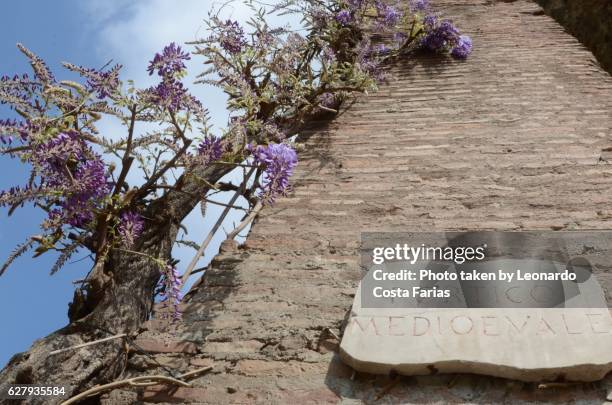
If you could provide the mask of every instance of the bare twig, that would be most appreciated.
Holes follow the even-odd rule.
[[[232,240],[255,218],[259,212],[264,207],[260,199],[256,204],[252,211],[249,214],[233,231],[228,234],[226,239]]]
[[[0,149],[0,152],[3,154],[9,154],[23,151],[32,149],[31,148],[31,146],[19,146],[17,147],[5,149]]]
[[[122,159],[122,169],[120,173],[119,177],[116,183],[115,188],[113,195],[117,195],[121,189],[122,186],[133,162],[134,158],[130,156],[131,151],[132,147],[133,137],[135,124],[137,111],[135,105],[130,108],[131,113],[130,122],[128,132],[128,137],[125,152]]]
[[[239,210],[245,211],[247,210],[243,207],[242,207],[235,205],[231,205],[219,202],[205,198],[203,198],[202,201],[205,202],[220,206],[228,207]]]
[[[206,238],[202,243],[190,263],[182,277],[183,285],[187,281],[208,245],[216,233],[234,204],[240,195],[243,194],[243,189],[236,191],[211,230],[208,234]],[[243,185],[247,183],[255,168],[252,168],[246,176],[245,176]]]
[[[62,349],[60,349],[49,352],[49,356],[59,354],[65,352],[82,348],[112,340],[122,338],[127,336],[127,334],[126,333],[122,333],[117,335],[97,340],[77,345]]]
[[[188,379],[200,374],[203,373],[207,372],[213,369],[213,366],[207,366],[200,369],[197,369],[180,375],[179,378],[184,379]]]
[[[224,220],[231,209],[231,204],[232,206],[240,195],[239,191],[235,192],[235,193],[211,230],[208,234],[206,238],[202,243],[194,256],[182,277],[183,284],[187,281],[193,270],[202,256],[205,250],[218,230]]]
[[[215,161],[211,163],[213,164],[224,165],[229,165],[237,167],[240,167],[255,168],[259,166],[256,166],[248,164],[238,163],[222,161]]]
[[[191,387],[191,384],[181,380],[186,379],[205,372],[212,370],[213,366],[209,366],[200,369],[185,373],[175,378],[161,375],[141,376],[113,382],[106,384],[94,387],[75,396],[62,403],[62,405],[67,405],[74,404],[85,398],[107,391],[124,386],[141,387],[156,385],[159,383],[163,383],[185,387]]]
[[[317,107],[326,111],[332,112],[334,113],[338,113],[338,110],[333,109],[325,106],[321,104],[318,104]]]
[[[184,142],[184,143],[182,148],[161,168],[157,172],[152,174],[152,175],[146,183],[138,189],[136,196],[137,198],[141,198],[146,195],[148,191],[157,181],[160,178],[170,169],[175,166],[176,161],[183,156],[193,141],[189,139]]]
[[[332,337],[333,338],[339,342],[341,342],[341,341],[340,337],[333,332],[330,328],[327,328],[323,331],[328,334],[328,336]]]

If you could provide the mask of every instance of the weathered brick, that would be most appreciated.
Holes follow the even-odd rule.
[[[146,352],[161,353],[187,353],[192,354],[197,353],[197,346],[193,342],[183,341],[170,341],[162,339],[158,340],[154,339],[147,339],[137,338],[135,341],[138,349]]]
[[[246,341],[241,341],[219,342],[206,342],[203,347],[203,350],[208,353],[230,352],[233,353],[255,353],[259,351],[263,345],[260,341],[254,340],[250,340]]]

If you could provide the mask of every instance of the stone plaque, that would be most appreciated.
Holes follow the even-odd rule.
[[[606,302],[604,291],[595,274],[602,266],[590,262],[578,253],[586,251],[598,260],[609,263],[610,233],[599,233],[592,237],[586,250],[576,243],[575,253],[565,247],[574,245],[563,242],[565,255],[515,255],[499,254],[499,242],[494,252],[490,247],[497,240],[519,239],[521,247],[538,246],[538,251],[551,252],[555,249],[542,249],[538,242],[522,243],[524,236],[486,234],[484,246],[489,245],[489,252],[483,255],[483,260],[459,264],[446,261],[419,262],[413,259],[410,263],[397,261],[369,266],[367,262],[362,262],[367,270],[356,294],[340,347],[340,355],[344,362],[358,371],[379,374],[425,375],[439,373],[475,373],[526,381],[595,381],[603,378],[612,368],[612,318]],[[476,274],[485,281],[448,280],[434,281],[407,277],[408,272],[436,268],[441,272],[473,278]],[[509,281],[495,274],[535,275],[554,274],[560,272],[576,274],[570,280],[540,281]],[[440,299],[418,296],[424,291],[448,291],[448,297]],[[382,296],[381,290],[405,295]],[[573,240],[577,235],[562,235],[565,241]],[[380,246],[378,235],[372,246]],[[480,235],[469,235],[471,239],[480,239]],[[485,280],[489,273],[494,280]]]
[[[340,355],[344,362],[359,371],[377,374],[387,374],[394,371],[404,375],[424,375],[438,373],[475,373],[526,381],[548,381],[560,379],[575,381],[596,381],[612,370],[612,317],[607,309],[561,308],[528,309],[476,308],[460,309],[376,308],[370,309],[360,308],[360,294],[359,290],[341,342]]]

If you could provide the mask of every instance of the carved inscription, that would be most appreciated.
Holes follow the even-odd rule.
[[[560,311],[555,313],[485,314],[473,315],[469,314],[459,315],[455,314],[433,313],[398,316],[356,316],[352,317],[347,328],[347,333],[381,336],[409,336],[414,337],[438,335],[443,336],[481,335],[486,336],[507,336],[578,335],[599,335],[612,333],[612,318],[604,311],[599,312],[595,311],[569,314]]]

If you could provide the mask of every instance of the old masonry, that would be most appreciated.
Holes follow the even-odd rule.
[[[106,404],[145,402],[223,404],[252,403],[273,404],[370,403],[380,396],[378,403],[421,403],[428,401],[463,403],[532,403],[536,401],[603,403],[612,385],[612,376],[595,383],[539,385],[497,372],[498,377],[471,375],[468,370],[449,366],[449,375],[425,366],[428,375],[398,378],[355,371],[339,359],[339,338],[355,329],[347,320],[360,278],[358,250],[361,231],[530,230],[606,229],[611,223],[612,158],[604,151],[612,146],[612,77],[599,66],[590,52],[532,1],[434,0],[433,5],[452,17],[474,40],[475,52],[465,63],[426,55],[397,62],[389,68],[393,78],[376,93],[357,98],[337,119],[304,133],[305,152],[301,154],[292,195],[261,211],[246,244],[238,248],[227,242],[201,282],[188,294],[184,308],[184,323],[177,328],[151,321],[136,341],[147,354],[136,354],[129,360],[128,375],[144,375],[161,371],[161,365],[183,371],[211,364],[214,370],[194,380],[192,388],[149,387],[141,391],[116,390],[102,398]],[[496,330],[486,312],[470,319],[460,313],[443,315],[447,333],[468,333],[486,342]],[[612,356],[584,333],[572,335],[581,351],[588,344],[594,356]],[[422,333],[427,323],[409,316],[393,325],[407,333]],[[542,317],[559,339],[565,332],[562,318],[546,313]],[[570,351],[557,349],[549,362],[563,366]],[[496,346],[498,364],[503,364],[502,352],[513,349],[511,340]],[[612,286],[612,276],[604,273],[599,280],[605,289]],[[529,333],[550,333],[540,320]],[[518,366],[529,367],[533,358],[526,355]],[[571,324],[570,328],[590,328],[589,323]],[[501,328],[514,327],[501,315]],[[414,351],[431,350],[430,345],[412,347]],[[520,328],[520,317],[510,318]],[[436,318],[429,319],[432,334]],[[388,332],[389,324],[376,325]]]

